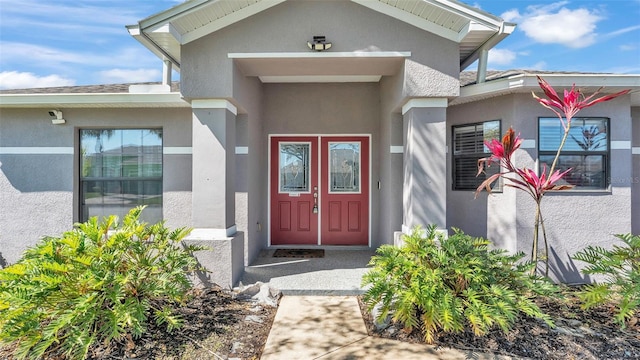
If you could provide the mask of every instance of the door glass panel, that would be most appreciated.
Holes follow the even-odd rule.
[[[361,152],[360,146],[360,142],[330,142],[329,145],[329,193],[360,193],[361,176],[360,172],[361,162],[360,156]]]
[[[310,176],[310,143],[281,143],[279,145],[279,192],[310,192],[309,180]]]

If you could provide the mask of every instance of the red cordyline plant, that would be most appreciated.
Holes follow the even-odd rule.
[[[501,177],[505,179],[505,185],[524,191],[530,195],[536,203],[536,210],[534,224],[534,236],[531,255],[532,262],[538,264],[539,229],[542,229],[545,251],[544,256],[545,276],[548,276],[548,244],[541,209],[541,202],[545,193],[552,190],[564,190],[572,188],[572,185],[564,184],[555,185],[572,169],[561,171],[555,169],[559,156],[569,134],[572,119],[581,109],[592,106],[598,103],[610,100],[630,92],[626,90],[595,98],[602,91],[602,87],[591,95],[585,97],[581,90],[576,88],[575,83],[569,91],[565,89],[562,100],[553,88],[541,77],[537,76],[539,85],[547,97],[541,98],[532,93],[533,97],[542,105],[555,113],[558,117],[564,130],[564,134],[548,174],[545,163],[539,176],[534,170],[527,168],[517,168],[512,161],[512,156],[522,143],[520,136],[516,136],[514,131],[511,127],[503,137],[501,142],[495,139],[485,143],[492,156],[478,160],[478,175],[484,173],[484,169],[494,163],[501,166],[501,171],[488,177],[476,190],[476,196],[484,189],[491,193],[491,185]],[[536,272],[537,267],[531,271]]]

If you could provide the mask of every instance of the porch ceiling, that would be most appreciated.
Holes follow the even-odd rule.
[[[246,76],[258,76],[262,82],[323,82],[327,81],[336,82],[343,81],[378,82],[382,76],[395,74],[401,67],[405,58],[410,56],[411,52],[339,52],[331,53],[306,52],[302,53],[233,53],[228,55]]]
[[[513,31],[515,25],[504,21],[500,18],[455,0],[350,0],[356,3],[400,20],[424,30],[459,43],[461,71],[478,58],[481,50],[487,50],[494,46]],[[171,61],[179,72],[181,60],[181,46],[288,0],[189,0],[165,11],[142,20],[138,24],[127,26],[129,33],[160,58]]]

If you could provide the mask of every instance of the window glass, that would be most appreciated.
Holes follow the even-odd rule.
[[[86,221],[89,217],[96,216],[100,217],[112,215],[124,216],[131,208],[140,205],[148,205],[141,217],[144,221],[155,222],[162,220],[162,129],[80,129],[81,158],[80,162],[81,220]]]
[[[310,143],[289,143],[281,142],[279,146],[279,192],[310,192],[309,184],[310,174]]]
[[[453,190],[475,190],[486,178],[486,174],[481,174],[477,177],[477,163],[479,159],[490,156],[490,151],[484,144],[485,141],[490,141],[493,139],[500,139],[501,126],[499,120],[495,120],[485,122],[455,126],[452,129],[453,141]],[[497,165],[485,169],[486,173],[490,175],[499,171],[499,166]],[[499,180],[494,186],[496,191],[500,186]]]
[[[608,118],[574,118],[569,133],[555,169],[563,171],[569,168],[573,169],[558,183],[574,185],[576,189],[605,189],[608,185],[608,161],[609,157]],[[558,118],[539,118],[539,149],[540,169],[545,165],[548,170],[552,163],[563,136],[564,130]]]
[[[329,164],[330,168],[329,175],[329,192],[334,193],[360,193],[360,170],[361,164],[360,153],[360,142],[329,142]]]

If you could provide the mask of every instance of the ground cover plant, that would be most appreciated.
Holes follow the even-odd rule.
[[[496,326],[506,334],[521,313],[539,319],[552,326],[552,320],[538,308],[533,299],[536,294],[552,295],[555,286],[545,279],[528,273],[534,263],[522,261],[523,253],[511,255],[500,249],[490,250],[488,240],[469,236],[457,229],[448,237],[437,231],[434,224],[423,231],[419,228],[414,229],[411,234],[403,236],[404,245],[400,247],[385,245],[381,246],[369,264],[373,267],[363,276],[363,285],[368,288],[362,299],[370,311],[379,304],[380,308],[377,320],[382,321],[389,315],[407,330],[420,329],[426,342],[433,343],[437,332],[459,333],[469,328],[475,335],[483,335]]]
[[[191,253],[202,248],[181,245],[180,240],[191,231],[185,227],[170,231],[162,222],[150,226],[139,221],[143,206],[131,210],[120,222],[113,216],[103,219],[93,218],[58,237],[46,237],[27,251],[17,263],[0,270],[0,345],[12,347],[17,358],[37,359],[54,354],[64,355],[67,359],[84,359],[92,345],[141,336],[152,322],[165,327],[170,331],[183,325],[181,318],[173,313],[172,305],[184,302],[191,285],[187,274],[198,269],[198,265]]]
[[[616,308],[615,321],[623,327],[632,320],[637,321],[634,316],[640,308],[640,236],[629,234],[616,235],[624,244],[624,246],[614,245],[612,249],[607,249],[597,246],[590,246],[575,254],[573,258],[589,264],[582,270],[583,274],[604,276],[604,281],[586,285],[583,291],[578,293],[584,308],[588,309],[605,304],[613,304]]]

